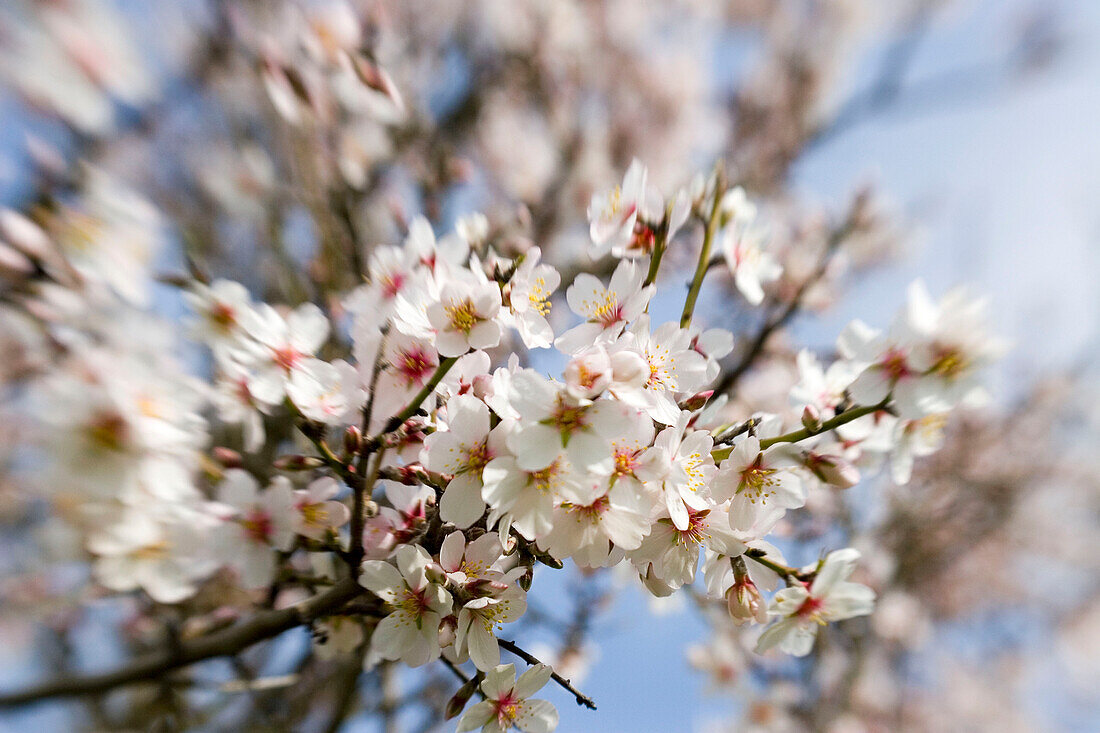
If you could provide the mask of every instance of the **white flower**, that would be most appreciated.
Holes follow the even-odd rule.
[[[577,400],[558,384],[545,379],[530,369],[515,373],[511,382],[511,406],[522,416],[508,436],[507,444],[521,469],[533,471],[545,468],[555,461],[563,450],[568,454],[570,462],[579,468],[588,469],[597,464],[609,467],[610,460],[609,441],[626,430],[630,423],[638,418],[635,410],[619,402],[610,400]]]
[[[329,335],[329,322],[318,307],[310,303],[297,306],[285,319],[268,304],[260,304],[250,311],[244,320],[245,329],[253,341],[234,351],[233,356],[251,369],[252,373],[248,386],[252,397],[268,405],[278,405],[287,393],[287,386],[296,371],[308,373],[319,363],[313,356]]]
[[[947,416],[943,414],[932,414],[916,420],[897,420],[894,424],[894,445],[890,458],[891,478],[898,485],[905,485],[911,479],[914,458],[930,455],[942,447]]]
[[[768,529],[789,509],[800,507],[805,503],[805,495],[800,477],[793,469],[800,463],[788,444],[776,444],[761,452],[759,438],[753,434],[742,437],[728,457],[721,464],[713,484],[713,491],[717,500],[730,499],[730,524],[733,529],[745,531],[762,525]]]
[[[428,470],[453,475],[444,492],[440,505],[441,518],[461,528],[467,527],[480,518],[486,507],[482,497],[483,471],[492,459],[503,452],[503,425],[491,430],[488,407],[481,401],[471,395],[457,395],[448,402],[448,429],[432,433],[425,441],[421,461]]]
[[[664,429],[656,438],[652,447],[642,454],[637,469],[646,486],[657,492],[675,527],[683,531],[689,527],[689,511],[702,511],[709,508],[709,486],[716,470],[710,455],[713,444],[712,436],[706,431],[685,432],[691,415],[684,410],[675,425]]]
[[[496,457],[485,467],[483,496],[492,509],[490,524],[506,516],[512,527],[527,539],[533,540],[550,532],[553,526],[553,514],[556,501],[566,497],[576,500],[591,495],[585,489],[586,474],[574,470],[563,451],[545,467],[528,471],[519,465],[515,457],[507,455]]]
[[[599,495],[587,501],[561,501],[553,514],[552,530],[538,541],[538,546],[560,560],[570,556],[580,567],[604,567],[622,557],[613,555],[613,550],[628,551],[637,549],[650,529],[651,501],[633,485],[626,481],[617,481],[609,486],[605,484]]]
[[[588,210],[588,216],[590,223],[590,235],[594,244],[592,256],[601,256],[613,247],[620,248],[626,247],[632,239],[637,218],[645,194],[647,173],[645,166],[635,159],[627,170],[621,186],[617,186],[607,192],[593,195]]]
[[[648,568],[643,574],[650,574],[671,590],[693,582],[701,550],[710,549],[720,554],[734,556],[742,554],[746,545],[736,538],[723,517],[719,506],[709,503],[703,510],[688,509],[686,527],[682,529],[676,527],[670,518],[661,518],[654,524],[649,534],[641,543],[638,549],[629,554],[631,559],[639,568]]]
[[[332,477],[322,477],[312,481],[306,490],[298,490],[294,492],[294,505],[297,515],[294,519],[294,530],[297,534],[315,539],[322,540],[350,520],[350,511],[344,503],[330,500],[340,491],[340,484]]]
[[[386,335],[382,353],[381,366],[374,392],[374,410],[380,415],[389,416],[404,408],[410,400],[427,382],[439,366],[439,355],[429,339],[410,336],[396,331],[392,331]]]
[[[455,647],[460,654],[468,652],[471,659],[479,670],[490,670],[500,663],[499,647],[494,631],[502,625],[518,620],[526,611],[526,593],[513,581],[503,590],[469,600],[463,606],[458,615],[455,640]],[[513,575],[523,572],[518,569]]]
[[[857,375],[858,371],[851,362],[840,360],[830,365],[827,370],[823,369],[819,361],[810,351],[803,349],[798,354],[796,359],[800,380],[790,391],[791,404],[799,407],[808,405],[812,406],[825,416],[835,413],[835,408],[845,400],[845,391]]]
[[[479,282],[469,279],[453,279],[443,285],[438,301],[428,305],[426,313],[430,325],[436,332],[436,346],[440,355],[448,357],[460,356],[473,349],[483,349],[496,346],[501,339],[501,328],[496,319],[501,308],[501,295],[498,285],[490,282]]]
[[[584,318],[585,322],[569,330],[556,339],[554,346],[565,353],[573,354],[593,344],[611,342],[621,334],[627,323],[639,317],[644,312],[655,290],[655,285],[643,286],[647,271],[632,261],[623,260],[616,268],[606,288],[596,277],[587,273],[580,273],[566,292],[567,303],[574,313]]]
[[[758,640],[755,651],[762,652],[777,646],[786,653],[804,657],[811,649],[819,626],[831,622],[871,613],[874,602],[874,591],[863,585],[847,581],[854,568],[860,552],[851,548],[830,552],[811,584],[799,584],[783,589],[776,594],[769,610],[769,614],[782,617],[780,621],[767,629]]]
[[[516,680],[514,665],[499,665],[488,672],[480,686],[485,699],[471,706],[459,720],[457,731],[461,733],[481,728],[484,733],[502,733],[514,727],[526,733],[548,733],[557,727],[558,715],[552,704],[544,700],[528,699],[550,680],[552,671],[549,666],[542,664],[533,665]]]
[[[539,264],[541,250],[536,246],[527,251],[522,262],[517,268],[510,281],[509,301],[511,325],[518,331],[527,348],[549,348],[554,340],[553,331],[547,319],[551,308],[550,297],[560,283],[560,274],[548,264]]]
[[[97,556],[94,568],[95,578],[109,589],[125,592],[141,587],[158,603],[177,603],[194,594],[200,581],[217,569],[217,563],[204,544],[207,534],[215,523],[211,517],[198,511],[181,507],[144,509],[133,507],[125,510],[115,522],[97,530],[88,539],[88,550]]]
[[[641,356],[648,370],[643,369],[639,378],[640,385],[616,381],[611,390],[614,395],[624,402],[645,411],[656,421],[666,425],[674,425],[681,415],[677,402],[678,396],[684,393],[692,394],[706,384],[708,367],[706,358],[691,346],[691,333],[674,322],[665,323],[650,334],[648,316],[641,316],[631,327],[628,333],[611,347],[613,366],[617,372],[625,351]]]
[[[358,409],[356,390],[352,389],[357,377],[354,368],[339,360],[332,364],[316,359],[310,359],[303,362],[300,368],[293,369],[286,385],[287,396],[299,411],[308,419],[332,425],[343,424],[349,413]]]
[[[210,345],[216,355],[223,356],[227,347],[234,345],[243,334],[242,318],[252,309],[252,301],[247,289],[238,282],[222,279],[214,280],[209,286],[197,282],[193,284],[189,290],[184,292],[183,297],[196,313],[197,317],[192,326],[192,334]]]
[[[251,374],[246,367],[232,360],[224,360],[220,366],[215,381],[212,402],[216,409],[219,419],[230,424],[238,424],[242,426],[244,449],[250,452],[258,451],[265,443],[265,431],[262,414],[269,406],[253,399],[249,386]]]
[[[269,488],[261,493],[256,479],[241,469],[230,469],[226,474],[218,489],[218,500],[230,509],[221,533],[220,556],[238,571],[243,586],[247,588],[260,588],[270,584],[276,571],[275,550],[288,551],[294,542],[294,497],[288,480],[284,477],[277,477]]]
[[[726,193],[721,204],[724,214],[732,217],[719,234],[721,248],[738,289],[751,305],[759,305],[764,299],[763,284],[776,280],[782,274],[782,268],[770,254],[763,249],[764,234],[760,227],[754,224],[755,207],[745,199],[743,190],[738,187]]]
[[[402,661],[412,667],[421,666],[439,657],[439,626],[442,617],[451,611],[452,598],[444,588],[430,578],[429,568],[434,564],[422,547],[402,544],[396,551],[396,567],[382,560],[368,560],[363,562],[359,582],[386,603],[389,612],[378,624],[371,635],[371,652],[385,659]]]

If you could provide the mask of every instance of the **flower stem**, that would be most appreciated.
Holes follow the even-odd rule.
[[[703,280],[709,268],[710,254],[714,239],[717,232],[720,218],[720,205],[724,191],[720,184],[722,177],[719,173],[715,179],[714,199],[707,224],[696,270],[688,292],[680,321],[680,327],[685,328],[690,324],[695,306]]]
[[[889,398],[883,402],[870,406],[860,406],[851,408],[822,423],[819,429],[812,431],[806,428],[777,436],[760,440],[760,446],[762,450],[779,443],[795,443],[829,431],[867,415],[887,409]],[[712,451],[711,455],[715,461],[721,461],[728,457],[733,449],[732,445]]]
[[[430,379],[403,410],[389,420],[382,432],[387,433],[395,430],[416,413],[425,399],[433,392],[435,388],[457,361],[459,357],[447,357],[442,359]]]

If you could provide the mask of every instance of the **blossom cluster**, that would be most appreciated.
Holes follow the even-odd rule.
[[[510,683],[515,671],[501,664],[498,630],[524,616],[534,566],[631,567],[643,588],[660,598],[693,583],[701,566],[707,595],[725,600],[734,621],[766,626],[756,647],[806,655],[821,624],[871,612],[874,593],[851,580],[859,553],[844,548],[805,568],[792,568],[768,537],[787,512],[801,508],[819,487],[849,488],[888,455],[895,481],[907,481],[914,457],[934,451],[947,412],[980,396],[980,373],[1001,347],[984,333],[982,304],[956,292],[935,303],[919,283],[910,288],[908,303],[886,333],[854,322],[837,341],[840,358],[825,368],[809,351],[801,354],[790,414],[757,414],[738,424],[724,423],[728,398],[711,391],[735,342],[731,331],[694,325],[692,308],[716,247],[747,304],[759,304],[780,270],[745,191],[712,174],[666,196],[649,184],[645,167],[635,160],[620,185],[593,197],[588,210],[593,257],[615,257],[608,279],[580,272],[562,292],[561,275],[534,246],[510,256],[498,253],[489,219],[471,214],[440,239],[424,217],[411,221],[404,243],[373,249],[364,282],[327,311],[309,301],[288,309],[258,301],[237,281],[197,278],[184,283],[192,336],[209,347],[212,381],[198,380],[157,344],[129,343],[120,362],[116,342],[132,337],[125,320],[102,317],[146,296],[118,273],[146,267],[156,242],[141,237],[149,220],[130,193],[120,200],[93,172],[91,194],[38,223],[8,211],[4,235],[27,256],[78,282],[101,324],[92,338],[65,327],[64,299],[44,288],[38,310],[50,313],[65,354],[32,388],[48,493],[65,532],[93,555],[96,581],[115,592],[141,589],[159,603],[181,603],[217,574],[250,591],[270,588],[297,573],[304,559],[327,560],[330,580],[349,572],[379,605],[359,617],[333,616],[316,622],[328,654],[369,642],[368,665],[391,659],[416,667],[437,660],[475,664],[485,700],[468,711],[459,728],[550,730],[557,722],[552,705],[524,699],[547,680],[538,667]],[[699,267],[680,321],[660,322],[654,300],[664,251],[689,244],[696,225],[704,233]],[[529,352],[562,366],[557,379],[522,363]],[[298,438],[268,434],[281,415],[295,420]],[[272,452],[293,445],[299,452],[273,460]]]

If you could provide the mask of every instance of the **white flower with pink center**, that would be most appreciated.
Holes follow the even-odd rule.
[[[722,463],[711,487],[716,500],[730,500],[729,517],[731,528],[744,532],[754,527],[768,531],[783,515],[786,510],[804,506],[806,498],[801,479],[796,470],[800,463],[796,452],[787,444],[778,444],[761,451],[759,438],[755,435],[744,435]]]
[[[544,686],[551,679],[552,669],[546,664],[535,664],[516,679],[514,664],[498,666],[488,672],[481,684],[481,691],[485,699],[471,706],[460,718],[457,729],[458,733],[464,733],[481,727],[482,733],[502,733],[516,727],[525,733],[551,733],[558,725],[558,714],[552,704],[544,700],[529,698]]]
[[[629,246],[634,236],[635,225],[645,196],[647,172],[645,166],[635,159],[629,167],[621,184],[608,191],[593,195],[588,210],[588,217],[590,224],[590,235],[594,245],[592,252],[594,256],[601,256],[613,248],[625,248]]]
[[[218,489],[218,499],[228,510],[224,516],[219,555],[238,571],[243,587],[258,588],[266,586],[273,580],[276,568],[275,552],[289,550],[294,541],[294,497],[288,480],[284,477],[277,477],[268,489],[261,491],[255,478],[243,470],[231,469],[226,474]]]
[[[333,477],[322,477],[315,480],[304,490],[294,491],[294,507],[297,513],[294,519],[294,530],[297,534],[314,539],[322,540],[334,535],[338,529],[350,520],[350,511],[344,503],[331,500],[340,492],[340,485]]]
[[[622,433],[638,418],[637,411],[619,402],[610,400],[578,400],[559,384],[543,378],[537,372],[528,369],[517,372],[511,380],[510,404],[522,416],[508,436],[507,443],[520,468],[531,471],[548,467],[565,450],[571,463],[580,469],[589,470],[595,466],[609,467],[610,460],[609,443],[613,437]]]
[[[617,481],[613,484],[602,483],[598,495],[585,501],[560,501],[552,518],[552,530],[538,541],[538,546],[560,560],[569,557],[580,567],[606,567],[621,559],[623,552],[637,549],[650,530],[652,503],[638,487],[625,481]]]
[[[553,514],[556,502],[564,498],[583,502],[593,493],[587,489],[586,475],[574,469],[564,452],[560,452],[546,467],[532,470],[523,469],[512,455],[504,455],[493,459],[485,469],[483,496],[492,510],[489,525],[502,520],[502,526],[509,525],[526,538],[532,540],[545,535],[552,529]]]
[[[452,610],[452,598],[442,585],[432,580],[434,563],[422,547],[402,544],[395,552],[396,567],[382,560],[368,560],[363,562],[359,582],[384,602],[389,613],[378,623],[371,636],[371,654],[383,659],[400,660],[412,667],[421,666],[440,657],[439,628],[442,617]]]
[[[831,552],[826,558],[811,583],[797,583],[776,593],[769,609],[769,615],[780,617],[780,621],[768,628],[759,638],[756,647],[758,654],[774,647],[794,656],[805,656],[812,648],[819,627],[835,621],[870,614],[874,605],[875,594],[870,588],[847,580],[853,572],[860,554],[856,549],[848,548]]]
[[[252,340],[234,350],[232,356],[250,369],[249,390],[253,398],[269,405],[279,404],[287,394],[287,385],[296,372],[308,372],[320,362],[313,356],[328,337],[330,327],[327,318],[317,306],[307,302],[292,311],[285,318],[268,304],[259,304],[244,317],[244,328]]]
[[[684,411],[675,424],[658,434],[653,445],[640,458],[635,473],[659,498],[674,525],[681,530],[687,530],[691,512],[709,509],[709,485],[717,469],[710,455],[713,444],[712,436],[706,431],[686,431],[691,413]]]
[[[644,285],[646,269],[629,260],[624,260],[616,268],[606,288],[595,276],[585,273],[579,274],[566,292],[567,303],[573,312],[586,320],[563,334],[554,342],[555,347],[565,353],[574,354],[594,344],[611,342],[621,334],[628,323],[642,315],[655,291],[655,285]]]
[[[678,400],[682,394],[693,394],[706,384],[708,367],[706,358],[692,347],[691,333],[674,322],[665,323],[650,334],[648,316],[641,316],[631,327],[627,334],[611,347],[613,360],[623,361],[623,355],[630,353],[640,356],[647,369],[635,383],[616,383],[611,390],[618,399],[646,412],[656,421],[666,425],[674,425],[681,415]]]
[[[675,589],[691,583],[694,579],[701,550],[708,549],[730,557],[743,554],[746,545],[736,538],[728,526],[720,506],[709,502],[704,510],[688,509],[686,526],[680,529],[667,517],[658,519],[638,548],[630,554],[630,559],[642,570],[643,575],[650,574],[670,589]]]
[[[470,395],[459,395],[452,398],[447,405],[447,430],[440,430],[427,437],[421,456],[422,463],[428,470],[453,476],[443,494],[440,504],[441,518],[461,528],[469,527],[485,512],[485,502],[482,497],[483,471],[491,460],[504,452],[504,425],[490,430],[489,408],[480,400]]]
[[[497,319],[501,309],[501,294],[498,286],[491,282],[478,282],[472,279],[454,279],[446,282],[441,289],[438,301],[427,305],[426,314],[429,323],[436,333],[436,346],[440,355],[447,357],[460,356],[473,349],[483,349],[495,346],[501,341],[501,327]]]

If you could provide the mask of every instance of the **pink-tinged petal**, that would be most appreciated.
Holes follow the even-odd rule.
[[[448,572],[456,572],[461,565],[465,548],[465,537],[462,532],[457,531],[451,533],[446,537],[441,545],[439,555],[439,561],[442,568]]]

